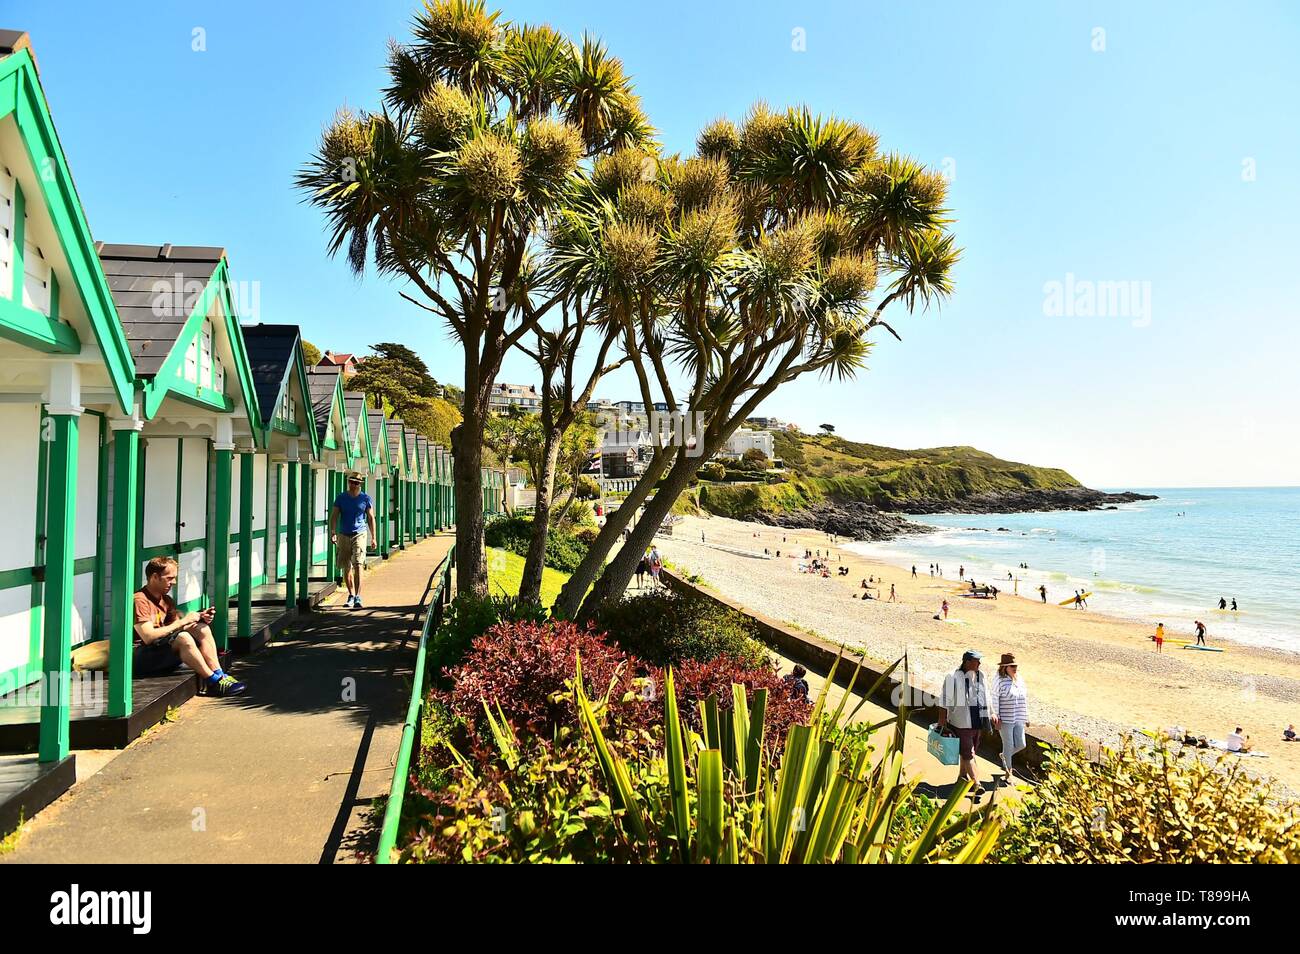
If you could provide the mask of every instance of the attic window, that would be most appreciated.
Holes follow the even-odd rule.
[[[51,315],[51,269],[40,248],[30,243],[24,243],[24,270],[23,305],[38,311],[47,317]]]
[[[0,297],[12,298],[13,287],[14,223],[15,193],[14,179],[7,169],[0,168]]]

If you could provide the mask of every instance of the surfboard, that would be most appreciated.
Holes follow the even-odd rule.
[[[1075,596],[1070,598],[1059,602],[1058,605],[1065,606],[1075,603]],[[1091,591],[1082,594],[1083,599],[1085,600],[1093,595]]]
[[[1191,644],[1181,647],[1186,650],[1193,650],[1213,652],[1225,652],[1223,648]]]

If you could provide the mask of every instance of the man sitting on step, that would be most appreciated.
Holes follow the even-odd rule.
[[[163,556],[151,559],[145,568],[146,583],[134,596],[134,630],[141,644],[134,649],[133,672],[136,676],[162,675],[174,671],[183,662],[200,677],[202,690],[210,695],[233,696],[243,694],[247,687],[222,670],[210,625],[215,610],[194,611],[182,616],[169,594],[177,581],[178,569],[176,560]]]

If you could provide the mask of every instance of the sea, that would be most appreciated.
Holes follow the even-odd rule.
[[[1206,623],[1211,645],[1216,638],[1300,652],[1300,488],[1125,488],[1156,495],[1158,499],[1118,505],[1116,510],[980,514],[938,513],[912,518],[935,529],[878,543],[854,542],[846,548],[875,559],[928,574],[930,563],[938,563],[946,579],[956,580],[961,567],[979,583],[993,583],[1002,591],[1038,599],[1037,588],[1045,584],[1049,603],[1071,598],[1076,590],[1091,591],[1087,610],[1151,623],[1164,622],[1171,636],[1189,636],[1196,619]],[[1218,610],[1220,598],[1237,603],[1238,612]]]

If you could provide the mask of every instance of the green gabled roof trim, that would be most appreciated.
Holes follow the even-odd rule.
[[[79,297],[87,315],[121,410],[130,414],[134,406],[135,368],[125,334],[117,314],[72,177],[58,137],[30,51],[24,48],[0,60],[0,120],[13,113],[19,132],[41,185],[42,194]],[[23,307],[19,298],[14,309],[0,315],[0,326],[8,326],[14,310],[30,313],[43,321],[41,325],[25,315],[22,328],[30,328],[48,340],[52,350],[63,352],[80,351],[80,339],[72,346],[75,331],[56,318],[51,319]],[[14,264],[22,253],[19,242]],[[27,338],[27,331],[12,329]]]
[[[393,455],[389,454],[389,415],[388,417],[381,406],[378,410],[380,414],[380,451],[377,456],[378,460],[389,472],[393,474]]]
[[[231,345],[235,367],[227,370],[226,379],[227,384],[233,371],[244,397],[245,410],[252,434],[261,434],[262,420],[243,337],[231,293],[228,262],[223,256],[193,308],[162,366],[152,379],[144,378],[140,383],[143,399],[142,411],[146,420],[153,419],[168,395],[218,412],[230,413],[235,405],[226,395],[190,391],[188,382],[177,376],[176,371],[185,358],[185,351],[198,334],[214,302],[219,298],[227,336]]]
[[[357,453],[352,459],[362,458],[367,461],[368,468],[373,470],[375,458],[369,432],[368,407],[363,394],[361,408],[358,421]]]
[[[347,423],[346,406],[343,395],[343,374],[335,374],[335,387],[331,402],[331,419],[326,428],[326,435],[321,445],[322,449],[337,450],[341,446],[344,451],[347,463],[350,468],[355,456],[347,438]]]
[[[290,377],[296,377],[299,385],[300,397],[298,404],[298,412],[303,422],[299,427],[301,431],[305,431],[309,437],[311,457],[319,459],[321,455],[321,446],[313,413],[304,355],[302,347],[302,336],[300,330],[293,352],[292,366],[287,374],[280,390],[277,394],[277,406],[282,399]]]

